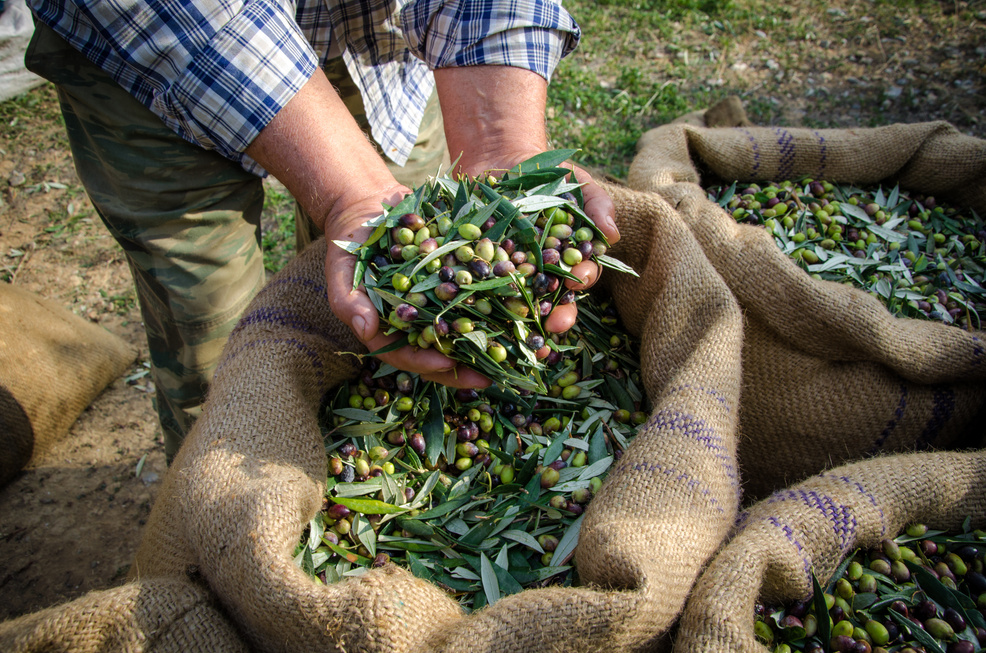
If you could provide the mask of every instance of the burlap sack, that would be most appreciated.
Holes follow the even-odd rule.
[[[138,577],[180,575],[188,565],[196,564],[250,644],[263,651],[417,651],[636,650],[654,647],[681,609],[690,586],[734,522],[739,500],[735,435],[740,377],[741,317],[737,305],[686,226],[660,197],[613,188],[623,240],[617,254],[642,274],[642,279],[605,274],[629,329],[641,336],[644,385],[654,407],[650,421],[615,468],[587,511],[576,558],[584,587],[536,589],[509,596],[467,617],[441,590],[392,565],[325,587],[314,582],[292,563],[292,551],[304,528],[321,504],[327,464],[315,414],[324,393],[354,372],[356,340],[330,313],[323,284],[324,242],[316,243],[275,277],[253,303],[227,345],[203,414],[174,461],[153,509],[133,570]]]
[[[72,313],[59,305],[11,284],[0,283],[0,486],[6,483],[26,465],[33,453],[43,451],[64,437],[80,414],[107,385],[124,373],[137,357],[137,351],[116,335]]]
[[[141,581],[108,590],[91,592],[74,601],[0,623],[0,649],[6,653],[114,653],[122,651],[137,653],[244,653],[248,650],[217,606],[207,589],[178,578]]]
[[[878,545],[882,539],[895,536],[910,522],[923,522],[934,528],[959,530],[967,516],[975,528],[986,524],[986,453],[935,452],[882,457],[843,466],[776,493],[757,504],[741,516],[739,530],[708,567],[694,587],[681,620],[674,649],[678,653],[734,651],[744,653],[768,651],[754,638],[754,605],[759,596],[770,603],[806,599],[812,592],[812,572],[824,583],[848,554],[858,547],[867,548]]]
[[[743,308],[745,321],[740,460],[747,497],[760,497],[827,467],[879,453],[968,446],[980,442],[983,432],[981,416],[986,396],[983,334],[925,321],[896,319],[868,294],[837,283],[814,280],[783,254],[763,228],[739,224],[709,199],[699,185],[699,170],[724,180],[778,180],[804,175],[836,182],[893,183],[982,211],[986,205],[986,142],[961,135],[945,123],[934,123],[861,130],[824,130],[765,128],[703,129],[685,125],[660,127],[643,136],[628,178],[633,187],[658,193],[675,206]]]

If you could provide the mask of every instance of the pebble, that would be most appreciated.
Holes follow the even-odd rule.
[[[22,185],[26,182],[26,178],[24,174],[20,171],[15,170],[10,173],[8,178],[8,182],[10,186],[16,187]]]

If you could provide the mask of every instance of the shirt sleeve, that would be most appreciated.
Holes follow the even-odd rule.
[[[507,65],[528,69],[549,80],[559,61],[576,47],[581,37],[580,28],[558,0],[411,0],[401,11],[402,25],[409,48],[432,69],[474,65]]]
[[[129,0],[104,0],[98,3],[81,0],[29,0],[37,17],[104,70],[183,138],[240,163],[253,172],[262,173],[262,169],[242,152],[317,70],[317,58],[294,20],[294,4],[275,0],[152,0],[137,3]]]

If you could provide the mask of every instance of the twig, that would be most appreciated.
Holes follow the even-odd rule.
[[[10,282],[11,284],[15,283],[18,275],[24,265],[31,256],[35,249],[35,244],[33,241],[25,247],[25,251],[11,277]]]

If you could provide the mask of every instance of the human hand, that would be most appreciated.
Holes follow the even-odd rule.
[[[544,123],[547,83],[542,77],[525,69],[506,66],[468,66],[438,69],[434,73],[445,120],[446,136],[452,160],[458,159],[458,173],[473,176],[490,173],[496,176],[523,161],[548,149]],[[584,210],[606,237],[611,245],[621,238],[614,219],[615,209],[611,198],[584,169],[571,164],[573,178],[583,184]],[[562,334],[574,325],[578,313],[575,302],[554,308],[544,323],[546,330]],[[592,286],[600,278],[599,266],[589,260],[574,266],[571,272],[583,281],[566,280],[566,286],[574,290],[582,290]],[[547,347],[537,353],[542,357],[548,354]]]
[[[346,206],[338,206],[325,222],[325,233],[327,245],[325,268],[328,298],[334,314],[347,324],[371,352],[399,340],[397,335],[384,335],[377,310],[370,300],[362,286],[352,289],[357,258],[332,241],[365,242],[372,232],[371,228],[363,226],[366,221],[380,215],[383,202],[394,207],[409,190],[404,186],[396,185]],[[400,369],[418,374],[424,379],[457,388],[482,388],[490,385],[489,379],[443,355],[434,349],[420,349],[406,346],[394,351],[380,354],[378,358]]]

